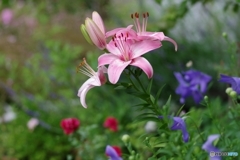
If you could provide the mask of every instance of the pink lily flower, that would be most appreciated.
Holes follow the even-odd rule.
[[[122,32],[118,37],[116,34],[107,46],[107,50],[111,53],[110,54],[106,53],[102,55],[98,58],[98,66],[103,66],[109,64],[108,71],[109,80],[112,84],[116,84],[119,79],[121,74],[125,68],[129,65],[135,66],[140,68],[145,72],[149,79],[153,76],[153,69],[151,65],[145,58],[140,56],[150,51],[160,47],[161,45],[160,41],[145,40],[141,41],[137,41],[137,42],[131,39],[128,39],[128,34],[124,35]]]
[[[92,19],[88,18],[86,18],[85,22],[86,30],[93,43],[100,49],[102,50],[105,49],[106,44],[105,31],[105,27],[102,19],[100,15],[95,11],[92,14]]]
[[[106,33],[104,23],[100,15],[95,11],[92,14],[92,19],[88,18],[86,18],[85,23],[85,25],[82,24],[81,28],[82,32],[86,32],[87,30],[87,35],[89,36],[91,40],[98,48],[102,50],[106,48],[106,43],[107,45],[106,38],[113,35],[120,30],[125,28],[117,28],[110,31]],[[86,33],[84,33],[85,38],[86,37]]]
[[[147,32],[146,30],[147,26],[147,22],[149,15],[148,11],[147,13],[143,13],[143,18],[142,25],[140,24],[139,17],[139,13],[131,14],[131,18],[133,19],[135,27],[137,32],[138,38],[138,40],[144,40],[148,39],[155,40],[164,41],[168,41],[174,44],[175,48],[175,51],[177,51],[177,43],[172,39],[166,36],[165,36],[163,32]]]
[[[77,69],[78,69],[78,71],[90,77],[80,88],[78,91],[78,97],[80,97],[80,102],[84,108],[88,108],[87,107],[85,100],[87,92],[92,88],[96,86],[100,86],[106,83],[106,78],[104,74],[107,70],[105,66],[102,66],[98,67],[98,71],[96,72],[90,67],[84,58],[82,62],[79,65]]]

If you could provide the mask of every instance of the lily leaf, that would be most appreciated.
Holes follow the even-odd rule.
[[[157,102],[159,98],[163,88],[166,86],[164,85],[160,88],[159,89],[156,95],[154,104],[157,104]]]

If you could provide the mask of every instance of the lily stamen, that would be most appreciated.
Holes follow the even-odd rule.
[[[139,21],[139,13],[136,12],[135,14],[131,14],[131,18],[133,19],[134,23],[135,26],[138,33],[145,32],[146,31],[148,16],[149,18],[149,13],[148,12],[144,13],[143,14],[142,27]]]
[[[131,51],[129,46],[127,42],[128,34],[127,32],[125,36],[122,32],[119,36],[116,36],[116,34],[113,38],[114,44],[117,49],[118,47],[118,49],[123,57],[124,61],[129,61],[131,55]]]
[[[77,68],[77,72],[80,72],[88,76],[88,77],[92,77],[96,75],[95,71],[91,68],[89,64],[87,63],[85,58],[83,58],[83,61],[79,64]]]
[[[143,13],[143,20],[142,27],[142,31],[146,31],[147,23],[149,15],[149,13],[147,12],[145,13]]]

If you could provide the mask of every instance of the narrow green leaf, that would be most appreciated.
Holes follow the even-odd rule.
[[[141,104],[133,106],[134,107],[139,111],[145,110],[150,111],[148,110],[153,108],[153,107],[149,105],[151,104],[146,103],[142,103],[144,104]]]
[[[166,155],[166,154],[171,157],[173,154],[172,152],[166,149],[159,149],[155,154],[155,155],[162,154]]]
[[[147,93],[149,93],[150,94],[152,86],[153,80],[153,79],[152,77],[147,88]]]
[[[132,107],[135,107],[150,105],[147,103],[139,103],[141,104],[137,104]]]
[[[149,160],[156,160],[156,157],[151,157],[149,158],[147,159]]]
[[[135,118],[139,118],[149,116],[153,116],[155,119],[157,115],[154,113],[143,113],[139,115]]]
[[[145,122],[149,121],[152,121],[159,122],[159,119],[155,117],[142,117],[138,119],[133,120],[135,121],[133,122],[138,122],[147,121]]]
[[[147,93],[138,92],[131,90],[126,90],[128,94],[134,95],[135,96],[147,102],[147,100],[149,96],[150,95],[145,94]]]
[[[171,102],[171,95],[170,95],[165,105],[165,106],[169,107]]]
[[[168,144],[166,142],[164,143],[159,143],[152,146],[155,148],[164,147]]]
[[[157,104],[157,102],[159,98],[163,88],[165,87],[165,83],[158,91],[156,95],[154,104]]]
[[[178,111],[176,115],[179,116],[180,112],[181,112],[183,107],[185,106],[183,104],[180,109]]]
[[[148,110],[152,108],[152,107],[148,105],[144,105],[146,106],[142,106],[136,109],[138,111],[145,111],[143,110],[150,111]]]
[[[133,85],[131,83],[123,82],[119,84],[127,88]]]
[[[117,84],[117,87],[113,88],[116,89],[130,89],[132,86],[132,84],[124,82]]]
[[[125,89],[125,87],[120,85],[114,88],[114,89],[118,90]]]

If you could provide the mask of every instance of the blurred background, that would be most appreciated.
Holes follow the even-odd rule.
[[[179,96],[174,93],[178,83],[173,74],[177,71],[185,71],[191,68],[201,71],[214,77],[207,94],[215,98],[222,91],[221,100],[226,100],[224,92],[226,85],[216,84],[219,74],[223,73],[234,76],[240,76],[240,71],[231,67],[230,52],[240,54],[240,21],[239,0],[100,0],[60,0],[2,0],[0,6],[0,121],[0,159],[41,160],[45,159],[54,160],[77,159],[106,159],[104,152],[105,146],[111,139],[105,136],[106,132],[103,127],[104,119],[108,116],[114,116],[119,120],[120,130],[113,136],[118,137],[123,134],[133,132],[137,127],[133,124],[129,124],[137,114],[132,106],[139,101],[120,90],[116,90],[111,86],[96,87],[88,92],[86,100],[89,108],[85,110],[81,105],[77,96],[77,91],[87,78],[84,74],[76,73],[76,68],[84,56],[95,70],[97,66],[97,57],[104,53],[87,43],[81,33],[79,28],[86,18],[91,16],[92,11],[96,11],[103,17],[107,31],[119,27],[125,27],[133,23],[130,14],[137,12],[150,12],[147,31],[162,31],[178,43],[179,49],[175,53],[173,45],[168,42],[163,42],[163,46],[159,49],[146,55],[154,69],[154,93],[165,84],[160,103],[172,95],[172,111],[180,108]],[[85,138],[81,145],[77,144],[73,141],[69,141],[69,137],[64,134],[60,126],[60,120],[73,116],[80,120],[81,135]],[[183,108],[187,111],[191,107],[202,108],[192,102],[191,97]],[[34,119],[39,122],[35,128],[28,124]],[[120,145],[120,140],[116,137],[113,142]],[[94,156],[87,158],[82,155]],[[144,74],[142,80],[147,80]],[[77,145],[80,154],[76,150]]]

